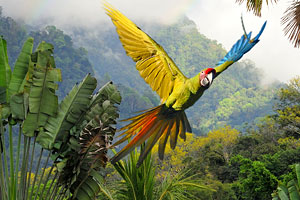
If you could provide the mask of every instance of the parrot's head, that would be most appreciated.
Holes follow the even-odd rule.
[[[214,68],[209,68],[202,70],[200,73],[199,81],[201,86],[206,87],[204,88],[209,88],[212,83],[215,76],[216,72]]]

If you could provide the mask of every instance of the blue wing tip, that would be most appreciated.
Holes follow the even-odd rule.
[[[259,38],[263,32],[267,23],[267,22],[266,20],[262,26],[260,31],[254,39],[255,41],[259,39]]]
[[[227,61],[232,61],[236,62],[237,61],[254,46],[255,46],[255,44],[259,42],[259,38],[263,32],[265,28],[267,21],[265,21],[261,28],[260,32],[252,39],[251,40],[251,36],[252,32],[249,32],[247,36],[246,35],[236,42],[231,49],[226,55],[217,65],[219,65],[224,63]]]

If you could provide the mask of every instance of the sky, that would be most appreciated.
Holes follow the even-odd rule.
[[[258,32],[262,24],[267,20],[267,26],[261,37],[261,41],[249,52],[242,59],[251,59],[261,71],[265,78],[265,83],[269,83],[273,80],[277,80],[286,82],[297,75],[300,75],[300,66],[297,62],[299,57],[300,49],[295,49],[284,34],[280,22],[284,12],[288,6],[289,1],[280,1],[276,4],[272,4],[268,6],[264,5],[262,12],[262,17],[257,17],[246,11],[245,4],[240,5],[234,2],[237,0],[125,0],[106,0],[111,4],[136,23],[140,21],[159,22],[166,24],[174,23],[179,18],[185,15],[195,22],[200,33],[204,34],[209,38],[217,41],[222,44],[225,49],[229,51],[232,45],[240,38],[243,33],[240,17],[243,15],[246,32],[253,31],[253,36]],[[0,6],[2,6],[4,15],[13,17],[14,19],[21,20],[31,25],[55,25],[64,31],[74,27],[80,27],[92,29],[104,29],[112,24],[103,9],[101,0],[0,0]]]

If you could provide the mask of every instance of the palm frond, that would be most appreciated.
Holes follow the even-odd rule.
[[[189,170],[181,170],[180,172],[173,176],[169,174],[166,176],[162,183],[158,193],[157,199],[162,200],[171,199],[182,200],[195,199],[195,197],[192,193],[192,191],[206,190],[215,191],[207,186],[203,185],[202,185],[200,180],[196,178],[197,174],[190,176],[188,176]]]
[[[246,1],[247,12],[248,11],[253,11],[254,15],[259,16],[261,16],[261,10],[264,2],[268,5],[270,3],[274,3],[272,2],[276,3],[279,1],[277,0],[264,0],[266,1],[260,0],[236,0],[237,3],[241,4],[245,2]]]
[[[282,19],[281,24],[286,25],[284,28],[284,32],[286,36],[287,34],[289,39],[294,45],[294,47],[300,47],[300,1],[295,1],[290,5],[292,6],[288,7],[283,16]]]
[[[149,153],[144,161],[139,168],[136,168],[140,154],[138,153],[137,149],[133,150],[127,160],[122,160],[116,163],[114,167],[124,181],[122,181],[118,184],[118,188],[117,199],[124,199],[137,200],[142,199],[149,200],[153,199],[153,193],[155,181],[155,168],[154,164],[152,160],[151,153]],[[145,144],[141,144],[141,148],[144,148]]]

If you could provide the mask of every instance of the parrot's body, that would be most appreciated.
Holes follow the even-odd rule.
[[[170,138],[170,145],[173,150],[177,141],[178,135],[184,140],[186,136],[186,132],[192,131],[184,110],[193,105],[203,94],[210,86],[215,78],[232,64],[238,60],[258,42],[266,24],[265,22],[257,36],[251,40],[251,32],[242,36],[223,59],[218,63],[216,68],[208,68],[203,70],[193,78],[186,78],[161,46],[139,28],[121,13],[108,4],[104,4],[105,8],[115,26],[121,42],[126,52],[136,63],[136,67],[140,74],[151,87],[160,96],[162,104],[154,108],[148,110],[137,116],[125,120],[132,122],[119,130],[126,130],[120,136],[125,136],[113,145],[114,147],[132,137],[134,137],[126,146],[110,160],[113,164],[125,156],[136,147],[147,140],[145,148],[143,149],[139,158],[137,166],[139,166],[157,141],[159,141],[159,149],[158,151],[160,159],[163,159],[164,151],[168,138]]]

